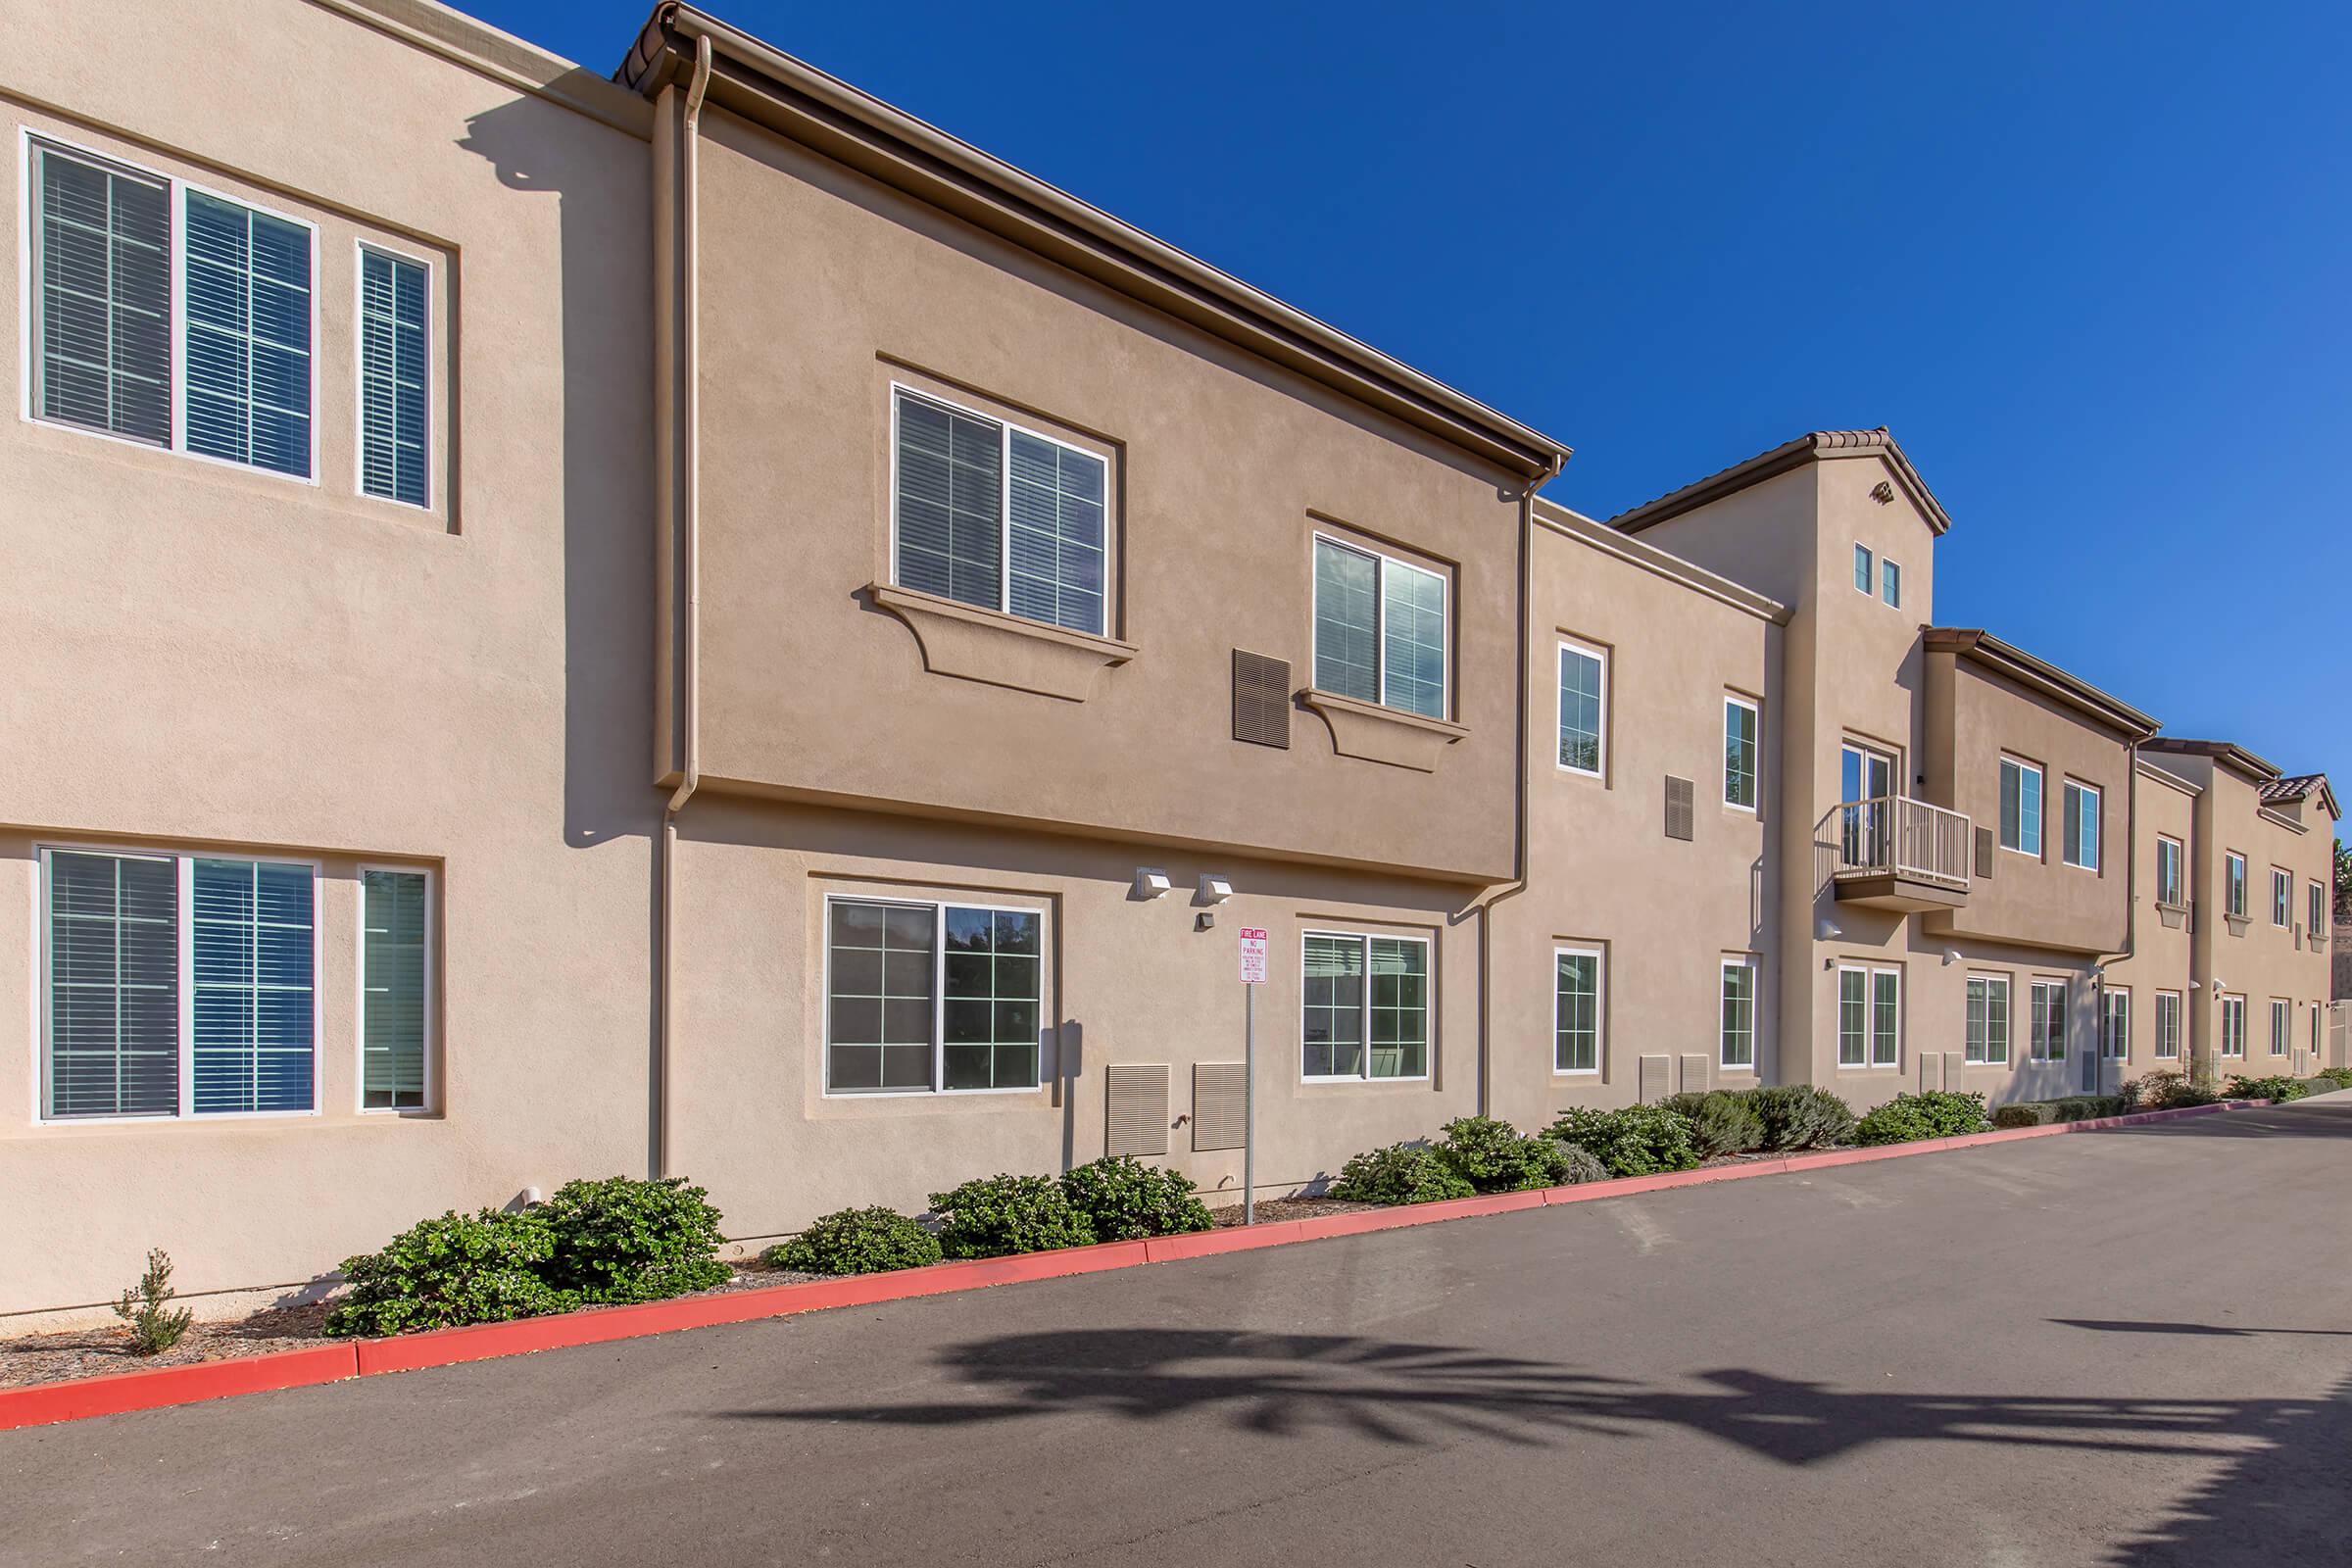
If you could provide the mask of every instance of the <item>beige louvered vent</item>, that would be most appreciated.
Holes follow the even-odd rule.
[[[1287,749],[1290,744],[1291,666],[1287,661],[1238,650],[1233,651],[1233,738],[1243,742]]]
[[[1975,830],[1975,847],[1976,876],[1981,879],[1992,878],[1995,859],[1996,845],[1993,829],[1978,826]]]
[[[1939,1053],[1924,1052],[1919,1055],[1919,1087],[1922,1092],[1937,1092],[1944,1088],[1943,1054]]]
[[[1669,1080],[1673,1058],[1665,1054],[1642,1055],[1639,1059],[1639,1100],[1644,1103],[1655,1103],[1666,1098],[1671,1093]]]
[[[1680,1091],[1684,1093],[1703,1092],[1708,1088],[1709,1058],[1703,1054],[1685,1054],[1680,1057]]]
[[[1195,1065],[1193,1147],[1197,1152],[1242,1148],[1245,1140],[1246,1064],[1239,1062],[1202,1062]]]
[[[1694,836],[1694,786],[1693,781],[1669,775],[1665,779],[1665,835],[1672,839],[1690,841]]]
[[[1168,1151],[1170,1068],[1165,1064],[1118,1064],[1106,1069],[1107,1122],[1104,1151],[1111,1154],[1162,1155]]]

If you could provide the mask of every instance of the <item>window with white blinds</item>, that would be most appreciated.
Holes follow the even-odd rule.
[[[364,494],[427,507],[427,356],[428,270],[419,263],[363,246],[361,253],[360,352],[361,391],[361,477]]]
[[[46,957],[43,1054],[43,1115],[52,1119],[309,1111],[317,1108],[317,962],[316,869],[309,864],[250,858],[52,849],[42,854]]]
[[[1313,567],[1315,685],[1320,690],[1426,716],[1444,718],[1447,711],[1447,585],[1446,577],[1399,560],[1320,536],[1315,539]]]
[[[185,446],[192,453],[306,478],[312,472],[312,232],[308,227],[192,189],[184,193]]]
[[[425,872],[370,868],[362,873],[361,1017],[362,1107],[373,1110],[422,1109],[427,1105],[426,1082],[429,889]]]
[[[171,202],[169,182],[33,140],[29,156],[33,410],[39,417],[163,446],[172,444]]]

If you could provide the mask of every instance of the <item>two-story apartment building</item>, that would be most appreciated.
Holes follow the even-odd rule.
[[[2101,1027],[2220,1051],[2219,970],[2265,1071],[2267,1006],[2324,998],[2324,935],[2299,901],[2324,867],[2332,794],[2233,749],[2165,744],[2147,715],[1985,632],[1934,624],[1934,555],[1951,520],[1885,431],[1813,434],[1603,524],[1538,495],[1569,457],[1555,440],[699,11],[660,5],[610,81],[423,0],[255,0],[237,22],[100,0],[80,51],[0,67],[17,199],[0,209],[0,356],[19,375],[19,416],[0,425],[0,568],[26,591],[4,632],[12,747],[0,764],[0,1322],[107,1300],[161,1245],[192,1296],[307,1284],[425,1213],[524,1200],[575,1175],[679,1173],[708,1186],[747,1245],[850,1202],[906,1206],[969,1176],[1135,1152],[1238,1198],[1246,1029],[1253,1031],[1260,1191],[1309,1187],[1356,1152],[1484,1110],[1519,1122],[1704,1086],[1815,1081],[1864,1106],[1922,1084],[2031,1098],[2094,1082]],[[1246,993],[1235,958],[1240,929],[1265,932],[1271,972]],[[2274,870],[2291,879],[2290,920],[2266,925]]]

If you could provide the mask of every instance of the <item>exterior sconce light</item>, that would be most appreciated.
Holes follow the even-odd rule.
[[[1827,918],[1822,918],[1817,925],[1817,940],[1827,941],[1838,939],[1843,935],[1841,928]]]
[[[1963,954],[1955,949],[1945,951],[1942,956],[1942,963],[1946,966],[1950,966],[1963,960]]]

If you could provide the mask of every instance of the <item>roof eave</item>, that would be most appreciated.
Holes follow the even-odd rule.
[[[1869,432],[1814,431],[1607,519],[1609,527],[1633,534],[1812,462],[1876,456],[1886,463],[1897,482],[1938,538],[1950,529],[1949,516],[1889,433],[1883,429]]]
[[[2113,728],[2133,746],[2145,743],[2158,729],[2158,720],[2076,675],[1980,628],[1929,627],[1923,634],[1923,645],[1930,651],[1950,653],[1968,660]]]

